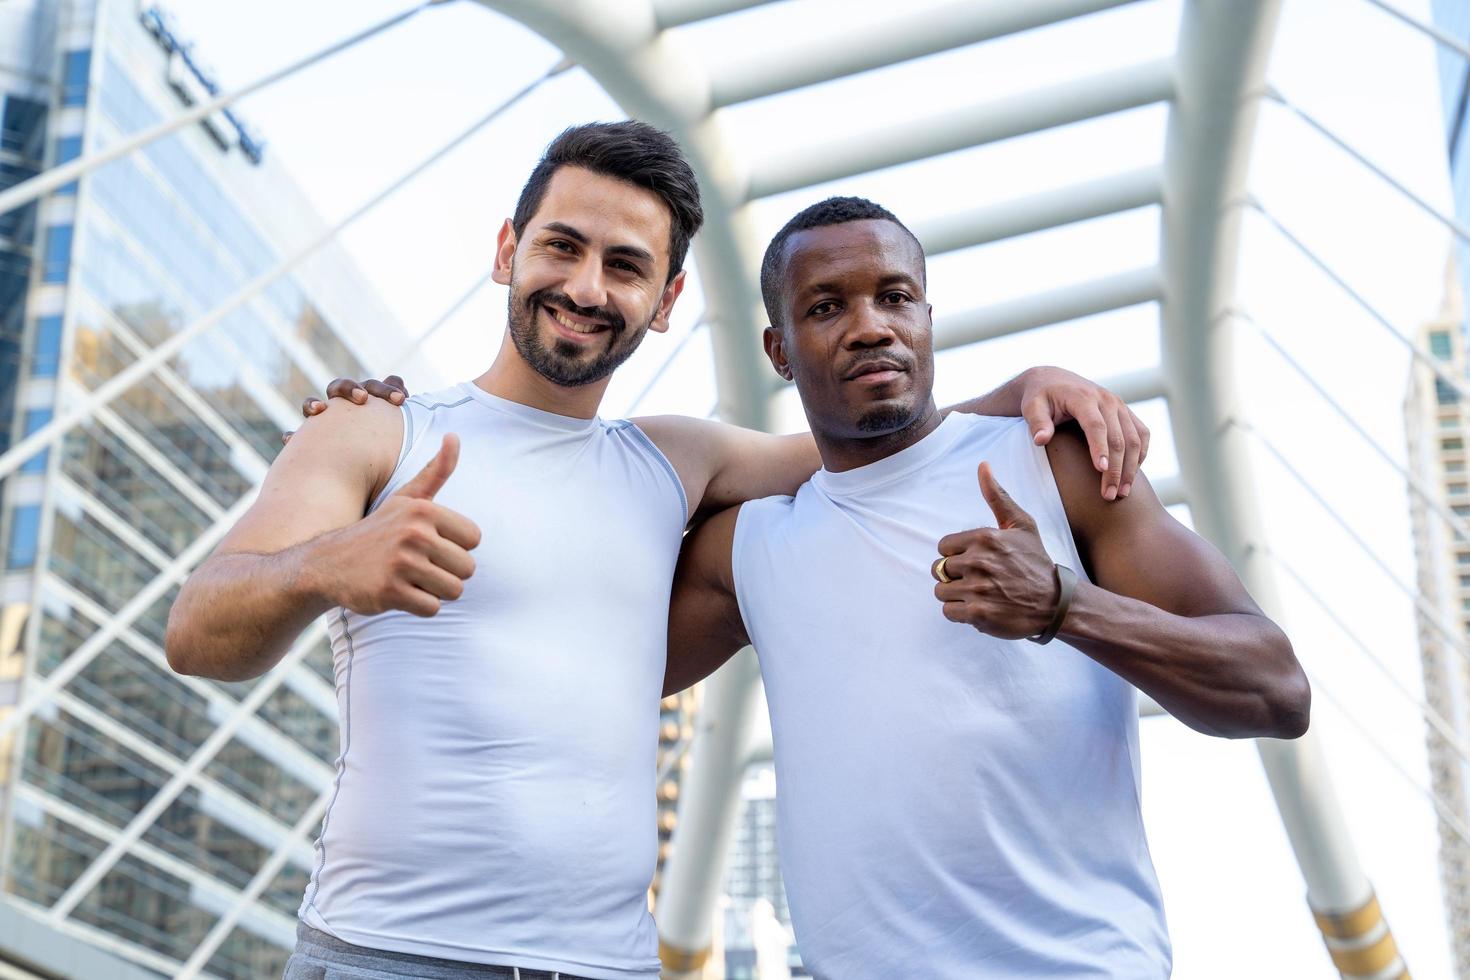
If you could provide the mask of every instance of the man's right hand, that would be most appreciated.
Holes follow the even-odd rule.
[[[395,405],[401,405],[408,396],[405,382],[398,375],[389,375],[382,380],[372,379],[361,381],[339,377],[330,382],[326,390],[326,398],[345,398],[357,404],[365,404],[370,396],[384,399]],[[302,416],[309,419],[327,410],[328,402],[315,396],[309,396],[302,401]],[[294,432],[282,432],[282,443],[289,442]]]
[[[434,502],[434,498],[457,466],[459,437],[447,433],[438,453],[417,475],[363,520],[320,537],[312,546],[311,562],[316,590],[331,601],[361,615],[372,615],[395,609],[426,617],[436,615],[443,601],[459,598],[476,565],[469,552],[478,546],[481,536],[478,527],[468,518]]]

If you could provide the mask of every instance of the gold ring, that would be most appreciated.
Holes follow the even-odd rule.
[[[933,577],[943,584],[947,584],[955,580],[947,574],[946,563],[949,556],[941,556],[931,567],[931,573]]]

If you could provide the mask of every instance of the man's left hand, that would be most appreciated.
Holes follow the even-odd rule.
[[[996,481],[988,463],[979,464],[978,475],[980,489],[995,516],[997,528],[981,528],[947,535],[937,544],[941,559],[930,568],[937,580],[941,572],[952,581],[937,584],[933,593],[942,604],[943,615],[951,621],[970,624],[983,633],[1010,640],[1035,636],[1043,632],[1051,622],[1059,600],[1059,588],[1052,560],[1044,548],[1035,522]]]
[[[1107,501],[1127,496],[1137,473],[1147,454],[1150,436],[1149,429],[1118,396],[1069,371],[1054,367],[1037,367],[1022,374],[1021,414],[1026,419],[1036,445],[1048,445],[1057,424],[1075,418],[1084,433],[1095,468],[1102,474],[1102,495]]]

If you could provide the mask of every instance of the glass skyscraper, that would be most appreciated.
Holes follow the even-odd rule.
[[[0,746],[0,885],[6,901],[67,939],[90,944],[158,973],[173,975],[225,913],[236,914],[248,884],[275,854],[286,860],[202,968],[208,976],[278,977],[294,938],[294,914],[314,862],[313,827],[291,831],[334,780],[338,746],[331,656],[322,640],[219,747],[209,742],[258,683],[222,684],[171,674],[161,651],[167,612],[185,571],[178,558],[250,492],[280,447],[280,432],[299,423],[299,401],[335,375],[367,376],[365,364],[403,343],[404,334],[344,253],[331,245],[231,315],[4,482],[0,530],[5,568],[0,616],[0,705],[12,706],[68,657],[100,653]],[[8,446],[41,426],[318,234],[323,224],[253,130],[235,113],[222,113],[85,176],[29,207],[0,216],[0,442]],[[215,83],[164,13],[136,0],[5,0],[0,12],[0,189],[166,119],[215,90]],[[172,584],[119,631],[118,614],[154,584]],[[110,844],[135,838],[120,856],[105,854]]]

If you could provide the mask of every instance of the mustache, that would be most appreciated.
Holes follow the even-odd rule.
[[[901,370],[912,371],[914,364],[914,358],[882,350],[871,350],[856,355],[844,365],[840,373],[841,377],[848,377],[862,365],[873,362],[887,362],[898,366]]]
[[[604,307],[583,307],[572,302],[565,294],[553,289],[543,289],[532,293],[526,300],[527,310],[533,312],[541,306],[553,306],[578,315],[606,323],[614,333],[622,332],[626,325],[625,319],[615,311]]]

